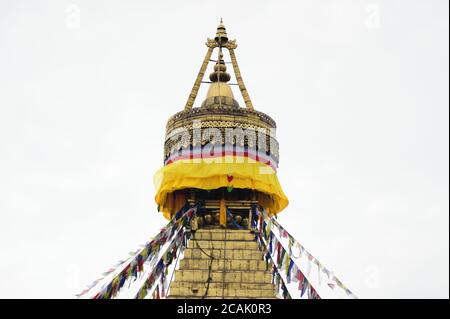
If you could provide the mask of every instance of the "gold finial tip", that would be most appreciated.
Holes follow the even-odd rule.
[[[218,44],[219,42],[219,46],[222,45],[224,45],[228,40],[228,38],[225,26],[223,24],[223,20],[221,17],[219,27],[218,25],[215,39]]]
[[[216,28],[219,29],[225,29],[225,27],[223,23],[223,19],[221,18],[220,17],[220,22],[218,27]]]

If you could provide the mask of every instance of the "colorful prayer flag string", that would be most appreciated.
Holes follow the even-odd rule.
[[[132,279],[136,280],[139,274],[144,273],[144,264],[148,263],[152,264],[163,246],[170,241],[174,234],[179,233],[181,228],[190,221],[197,209],[197,205],[191,208],[185,207],[180,210],[165,227],[161,229],[157,236],[148,243],[142,249],[138,250],[136,255],[127,259],[128,263],[121,264],[126,266],[116,275],[112,279],[109,283],[103,285],[100,291],[91,298],[96,299],[107,299],[115,297],[128,279]],[[86,289],[76,296],[80,297],[85,294],[107,276],[111,275],[116,270],[111,268],[103,275],[107,275],[95,281],[91,288]],[[172,245],[179,242],[177,240],[170,245]]]
[[[281,267],[284,263],[286,276],[288,283],[293,279],[291,272],[294,271],[301,274],[302,280],[298,279],[297,275],[294,276],[295,280],[299,280],[299,290],[301,290],[301,297],[308,290],[308,297],[315,299],[319,299],[320,297],[316,290],[311,285],[304,275],[300,272],[293,261],[293,265],[290,264],[291,258],[298,259],[305,255],[307,268],[306,273],[308,277],[309,275],[312,263],[317,266],[318,280],[318,284],[321,285],[322,280],[321,273],[326,274],[328,281],[327,285],[330,289],[334,289],[337,286],[345,291],[346,294],[352,298],[357,298],[332,272],[322,265],[318,259],[316,258],[299,243],[295,239],[274,217],[269,217],[266,211],[255,208],[256,215],[258,215],[259,221],[256,225],[260,234],[264,235],[265,240],[270,237],[269,246],[269,252],[271,253],[273,243],[275,248],[274,253],[276,257],[276,264]],[[288,248],[287,252],[282,246],[281,242],[273,235],[272,228],[276,228],[280,238],[288,238]],[[298,255],[296,257],[293,251],[294,246],[298,251]]]

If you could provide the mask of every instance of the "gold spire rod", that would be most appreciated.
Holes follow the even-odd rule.
[[[215,39],[207,39],[206,45],[208,48],[207,52],[188,99],[185,105],[184,111],[192,109],[202,81],[212,54],[214,48],[219,47],[219,54],[220,56],[222,46],[229,51],[233,67],[237,82],[245,103],[246,107],[250,110],[254,110],[252,102],[246,88],[241,75],[234,51],[237,46],[235,40],[229,40],[224,27],[222,17],[217,31]],[[219,74],[220,77],[220,71]]]
[[[195,82],[185,106],[184,110],[188,110],[192,109],[194,103],[197,95],[203,78],[210,59],[213,51],[214,47],[210,46],[208,46],[208,50],[204,59],[202,65],[195,81]]]
[[[250,110],[254,110],[254,108],[251,100],[244,83],[239,69],[234,51],[234,49],[230,46],[228,46],[228,50],[231,58],[234,71],[238,84],[240,90],[244,100],[246,107]]]

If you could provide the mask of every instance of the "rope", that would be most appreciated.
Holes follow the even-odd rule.
[[[208,294],[210,283],[212,280],[211,274],[212,270],[212,265],[214,259],[216,259],[212,256],[211,255],[210,262],[208,268],[208,276],[206,284],[204,296],[203,294],[202,299],[205,299]],[[214,250],[215,249],[211,250],[214,251]]]
[[[193,240],[199,249],[208,257],[212,259],[216,258],[212,256],[205,252],[200,246],[195,238],[195,232],[192,233],[193,237]]]
[[[223,266],[222,285],[222,299],[224,299],[225,295],[225,286],[226,268],[226,251],[227,233],[227,226],[225,226],[224,239],[224,247],[223,251],[224,253],[223,260],[224,258]]]
[[[224,61],[224,63],[228,64],[232,64],[232,62],[230,61]],[[209,61],[213,62],[217,62],[217,60],[210,59]]]
[[[202,295],[202,299],[205,299],[208,293],[211,280],[212,280],[211,276],[212,266],[213,260],[216,258],[212,255],[210,255],[204,251],[202,247],[201,248],[199,244],[195,237],[195,231],[193,231],[192,234],[192,238],[197,247],[201,250],[200,251],[208,257],[210,258],[210,262],[208,268],[208,277],[206,283],[205,292],[203,296]],[[214,252],[214,247],[212,247],[212,252]]]

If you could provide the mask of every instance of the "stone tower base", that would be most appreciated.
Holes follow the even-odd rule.
[[[169,298],[193,299],[200,298],[212,298],[216,299],[239,298],[276,298],[275,286],[271,282],[271,273],[262,257],[253,234],[249,230],[199,229],[193,234],[184,253],[184,257],[180,262],[180,267],[175,273],[175,278],[171,285]],[[207,289],[207,281],[209,273],[211,280]],[[214,257],[213,261],[206,254]]]

